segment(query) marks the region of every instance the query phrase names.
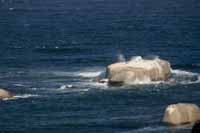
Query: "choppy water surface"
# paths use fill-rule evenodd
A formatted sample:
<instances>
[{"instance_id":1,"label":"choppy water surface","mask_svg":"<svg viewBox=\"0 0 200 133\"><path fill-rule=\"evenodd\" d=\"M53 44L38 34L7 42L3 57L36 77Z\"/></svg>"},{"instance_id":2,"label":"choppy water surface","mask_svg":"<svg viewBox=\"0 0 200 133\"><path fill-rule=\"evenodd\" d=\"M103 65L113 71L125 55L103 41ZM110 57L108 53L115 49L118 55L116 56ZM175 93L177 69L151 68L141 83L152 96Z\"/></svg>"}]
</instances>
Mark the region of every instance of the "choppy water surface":
<instances>
[{"instance_id":1,"label":"choppy water surface","mask_svg":"<svg viewBox=\"0 0 200 133\"><path fill-rule=\"evenodd\" d=\"M182 102L191 102L200 105L200 80L199 76L200 72L200 2L196 0L185 1L175 0L160 1L156 0L58 0L52 1L26 0L0 0L0 7L0 84L1 88L7 88L11 91L17 94L14 98L0 101L0 132L67 132L104 132L108 133L112 132L127 133L169 133L189 133L191 126L169 127L161 122L166 106L173 103ZM162 82L158 84L149 84L118 87L109 87L103 84L93 82L93 78L105 70L106 66L114 62L116 62L119 54L123 54L127 60L139 55L150 58L157 56L167 60L172 64L173 74L168 82Z\"/></svg>"}]
</instances>

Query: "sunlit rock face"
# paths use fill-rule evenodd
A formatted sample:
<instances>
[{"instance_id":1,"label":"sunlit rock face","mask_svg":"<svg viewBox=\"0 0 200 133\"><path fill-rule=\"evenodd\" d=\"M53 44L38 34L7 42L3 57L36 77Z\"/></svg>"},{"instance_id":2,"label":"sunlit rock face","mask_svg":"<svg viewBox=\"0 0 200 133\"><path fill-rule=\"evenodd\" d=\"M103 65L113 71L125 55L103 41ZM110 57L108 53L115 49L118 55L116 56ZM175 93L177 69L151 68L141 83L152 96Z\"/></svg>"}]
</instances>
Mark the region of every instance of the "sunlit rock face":
<instances>
[{"instance_id":1,"label":"sunlit rock face","mask_svg":"<svg viewBox=\"0 0 200 133\"><path fill-rule=\"evenodd\" d=\"M13 97L13 95L9 92L3 89L0 89L0 99L9 98Z\"/></svg>"},{"instance_id":2,"label":"sunlit rock face","mask_svg":"<svg viewBox=\"0 0 200 133\"><path fill-rule=\"evenodd\" d=\"M174 125L178 125L188 123L192 123L197 121L200 120L200 109L197 105L193 104L180 103L178 104L174 104L170 105L166 108L163 120L163 122L168 123Z\"/></svg>"},{"instance_id":3,"label":"sunlit rock face","mask_svg":"<svg viewBox=\"0 0 200 133\"><path fill-rule=\"evenodd\" d=\"M170 63L164 60L158 59L149 60L143 59L140 57L137 58L127 62L123 62L112 64L107 67L107 75L109 80L109 84L111 85L120 84L135 84L146 83L154 81L162 81L166 80L170 77L171 73L171 70Z\"/></svg>"}]
</instances>

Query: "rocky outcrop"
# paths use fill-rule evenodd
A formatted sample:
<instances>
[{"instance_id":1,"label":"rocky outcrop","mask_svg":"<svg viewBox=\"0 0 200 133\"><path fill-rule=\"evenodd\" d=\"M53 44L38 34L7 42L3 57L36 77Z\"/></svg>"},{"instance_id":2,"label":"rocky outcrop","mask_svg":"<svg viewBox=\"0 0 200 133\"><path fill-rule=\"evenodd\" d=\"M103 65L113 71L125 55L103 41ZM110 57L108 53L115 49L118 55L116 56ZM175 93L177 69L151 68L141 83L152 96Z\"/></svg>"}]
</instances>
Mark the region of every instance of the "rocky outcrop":
<instances>
[{"instance_id":1,"label":"rocky outcrop","mask_svg":"<svg viewBox=\"0 0 200 133\"><path fill-rule=\"evenodd\" d=\"M0 89L0 99L9 98L13 97L13 94L8 91L7 91L4 89Z\"/></svg>"},{"instance_id":2,"label":"rocky outcrop","mask_svg":"<svg viewBox=\"0 0 200 133\"><path fill-rule=\"evenodd\" d=\"M193 104L181 103L177 104L174 104L170 105L166 108L163 120L163 122L168 123L174 125L178 125L188 123L192 123L197 121L200 120L200 109L197 105Z\"/></svg>"},{"instance_id":3,"label":"rocky outcrop","mask_svg":"<svg viewBox=\"0 0 200 133\"><path fill-rule=\"evenodd\" d=\"M116 63L112 64L107 67L107 71L108 81L110 85L114 85L131 84L147 82L156 81L161 81L166 80L170 77L171 73L171 70L170 63L164 60L158 59L151 60L147 60L140 58L139 59L128 61L130 62L124 62Z\"/></svg>"}]
</instances>

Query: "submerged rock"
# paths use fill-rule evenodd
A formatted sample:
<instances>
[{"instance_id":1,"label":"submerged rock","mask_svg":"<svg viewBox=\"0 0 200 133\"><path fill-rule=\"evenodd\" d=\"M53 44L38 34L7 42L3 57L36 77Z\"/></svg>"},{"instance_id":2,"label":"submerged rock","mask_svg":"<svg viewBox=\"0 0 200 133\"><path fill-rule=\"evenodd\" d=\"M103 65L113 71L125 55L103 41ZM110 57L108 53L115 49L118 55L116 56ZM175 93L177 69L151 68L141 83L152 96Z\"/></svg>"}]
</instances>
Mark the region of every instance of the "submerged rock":
<instances>
[{"instance_id":1,"label":"submerged rock","mask_svg":"<svg viewBox=\"0 0 200 133\"><path fill-rule=\"evenodd\" d=\"M166 80L170 77L171 73L171 68L170 63L164 60L158 59L148 60L140 58L126 62L115 63L108 66L107 69L108 83L111 85L116 85L131 84L155 81L162 81Z\"/></svg>"},{"instance_id":2,"label":"submerged rock","mask_svg":"<svg viewBox=\"0 0 200 133\"><path fill-rule=\"evenodd\" d=\"M163 122L168 123L174 125L178 125L188 123L198 122L196 121L200 120L200 109L197 105L193 104L181 103L177 104L174 104L170 105L166 108L163 120Z\"/></svg>"},{"instance_id":3,"label":"submerged rock","mask_svg":"<svg viewBox=\"0 0 200 133\"><path fill-rule=\"evenodd\" d=\"M2 89L0 89L0 99L9 98L13 97L13 94L6 90Z\"/></svg>"}]
</instances>

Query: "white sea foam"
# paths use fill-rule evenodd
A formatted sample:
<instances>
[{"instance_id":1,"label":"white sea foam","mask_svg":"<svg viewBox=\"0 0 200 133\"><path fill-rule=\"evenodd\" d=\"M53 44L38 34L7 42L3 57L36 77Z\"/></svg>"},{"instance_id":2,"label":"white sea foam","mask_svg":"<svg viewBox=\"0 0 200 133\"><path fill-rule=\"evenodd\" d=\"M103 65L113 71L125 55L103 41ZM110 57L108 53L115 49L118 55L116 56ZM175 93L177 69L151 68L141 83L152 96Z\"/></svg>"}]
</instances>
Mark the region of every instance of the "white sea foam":
<instances>
[{"instance_id":1,"label":"white sea foam","mask_svg":"<svg viewBox=\"0 0 200 133\"><path fill-rule=\"evenodd\" d=\"M132 81L127 84L131 85L154 84L190 84L200 83L200 74L187 71L183 70L175 69L174 71L172 68L171 73L172 71L172 76L166 81L151 81L148 77L144 77L144 79L136 79L133 83ZM129 63L132 65L140 67L146 67L150 69L151 69L153 65L158 67L161 72L161 67L158 63L159 59L160 61L159 57L155 57L153 64L151 63L148 65L144 65L143 61L144 61L142 57L140 56L135 56L137 57L132 57L130 61L126 62ZM79 76L93 79L93 78L98 76L99 75L104 71L102 70L94 70L96 69L88 71L82 71L78 72L77 71L75 75ZM101 88L105 89L107 85L107 82L102 83L98 83L91 80L92 81L84 81L87 82L85 85L97 86Z\"/></svg>"},{"instance_id":2,"label":"white sea foam","mask_svg":"<svg viewBox=\"0 0 200 133\"><path fill-rule=\"evenodd\" d=\"M103 72L103 69L101 68L94 68L90 69L92 68L89 68L85 69L77 71L65 72L67 71L59 71L47 72L43 73L45 74L49 73L54 75L57 76L65 76L80 77L87 78L91 78L95 77L99 75Z\"/></svg>"},{"instance_id":3,"label":"white sea foam","mask_svg":"<svg viewBox=\"0 0 200 133\"><path fill-rule=\"evenodd\" d=\"M177 70L172 70L172 73L175 74L182 76L184 75L187 76L196 76L200 74L196 73L195 73L187 71L176 69Z\"/></svg>"},{"instance_id":4,"label":"white sea foam","mask_svg":"<svg viewBox=\"0 0 200 133\"><path fill-rule=\"evenodd\" d=\"M140 61L143 60L141 56L133 56L132 58L131 56L130 62Z\"/></svg>"},{"instance_id":5,"label":"white sea foam","mask_svg":"<svg viewBox=\"0 0 200 133\"><path fill-rule=\"evenodd\" d=\"M21 87L25 86L26 85L20 84L13 84L14 86Z\"/></svg>"},{"instance_id":6,"label":"white sea foam","mask_svg":"<svg viewBox=\"0 0 200 133\"><path fill-rule=\"evenodd\" d=\"M165 130L165 127L160 126L158 127L149 127L151 126L147 127L141 128L135 130L125 131L120 132L123 133L138 133L151 132L156 132L160 131Z\"/></svg>"},{"instance_id":7,"label":"white sea foam","mask_svg":"<svg viewBox=\"0 0 200 133\"><path fill-rule=\"evenodd\" d=\"M60 71L56 71L52 72L48 72L51 73L56 76L74 76L74 73L70 72Z\"/></svg>"},{"instance_id":8,"label":"white sea foam","mask_svg":"<svg viewBox=\"0 0 200 133\"><path fill-rule=\"evenodd\" d=\"M144 77L144 79L136 79L133 83L132 81L127 84L133 85L152 84L191 84L200 83L200 74L183 70L175 69L171 69L172 75L167 81L151 81L148 77ZM154 56L154 58L150 60L143 59L141 56L137 56L133 57L128 61L126 61L126 60L122 54L121 53L118 57L118 60L123 63L129 64L131 66L143 68L143 67L147 69L151 69L156 66L160 72L162 71L162 67L159 62L160 60L158 56ZM99 75L103 72L103 70L99 71L94 69L95 70L86 71L82 71L78 73L78 76L90 78L93 78ZM96 86L104 89L109 86L107 86L107 82L102 83L98 83L93 81L85 81L87 85ZM148 63L145 62L147 61Z\"/></svg>"},{"instance_id":9,"label":"white sea foam","mask_svg":"<svg viewBox=\"0 0 200 133\"><path fill-rule=\"evenodd\" d=\"M74 86L70 84L70 86L68 83L67 85L63 85L58 89L63 90L70 88L72 88Z\"/></svg>"},{"instance_id":10,"label":"white sea foam","mask_svg":"<svg viewBox=\"0 0 200 133\"><path fill-rule=\"evenodd\" d=\"M127 84L133 85L142 84L158 84L162 83L171 84L189 84L200 83L200 74L187 71L177 69L175 70L172 69L171 71L172 73L172 77L167 81L151 81L148 77L144 77L144 79L136 79L133 83L132 81ZM154 56L154 58L150 60L143 59L141 56L133 56L129 61L125 62L127 64L131 66L137 67L140 68L151 69L157 67L159 71L161 74L162 68L162 67L159 62L159 60L160 60L158 56Z\"/></svg>"},{"instance_id":11,"label":"white sea foam","mask_svg":"<svg viewBox=\"0 0 200 133\"><path fill-rule=\"evenodd\" d=\"M58 90L72 90L77 87L90 86L95 86L99 88L104 88L102 89L108 88L107 83L107 81L103 83L99 83L94 81L94 78L100 75L101 75L102 72L105 72L105 68L99 67L98 67L91 68L85 68L81 70L77 71L65 72L67 71L59 71L47 72L45 73L50 73L57 76L71 76L75 78L79 78L80 77L84 79L81 79L80 83L73 84L70 83L66 85L62 85ZM166 81L151 81L148 77L144 77L144 79L140 79L133 81L135 82L130 81L129 84L132 85L152 84L189 84L200 83L200 74L182 70L177 69L173 70L172 68L171 73L172 71L172 76ZM156 56L152 59L151 59L149 63L146 63L149 65L145 65L147 64L143 62L149 60L144 59L140 56L137 56L133 57L128 61L127 61L126 60L123 55L119 55L119 59L122 61L126 61L127 62L123 62L121 63L126 63L132 65L130 66L139 67L144 67L148 69L150 69L154 66L155 67L156 66L161 72L162 67L159 65L158 61L160 60L158 56Z\"/></svg>"},{"instance_id":12,"label":"white sea foam","mask_svg":"<svg viewBox=\"0 0 200 133\"><path fill-rule=\"evenodd\" d=\"M102 72L103 71L99 71L95 72L82 72L78 73L78 76L89 78L91 77L95 77L99 76Z\"/></svg>"},{"instance_id":13,"label":"white sea foam","mask_svg":"<svg viewBox=\"0 0 200 133\"><path fill-rule=\"evenodd\" d=\"M152 84L159 84L164 82L162 81L151 81L149 77L146 76L142 79L136 79L136 80L132 82L132 81L126 83L129 85L140 85L145 84L143 85Z\"/></svg>"},{"instance_id":14,"label":"white sea foam","mask_svg":"<svg viewBox=\"0 0 200 133\"><path fill-rule=\"evenodd\" d=\"M81 77L90 78L91 76L91 78L94 77L95 77L101 74L103 72L98 70L99 71L92 70L94 71L83 71L69 72L60 71L48 72L51 73L56 76L67 76L78 77L76 76Z\"/></svg>"},{"instance_id":15,"label":"white sea foam","mask_svg":"<svg viewBox=\"0 0 200 133\"><path fill-rule=\"evenodd\" d=\"M63 85L58 89L63 90L67 88L66 85Z\"/></svg>"},{"instance_id":16,"label":"white sea foam","mask_svg":"<svg viewBox=\"0 0 200 133\"><path fill-rule=\"evenodd\" d=\"M144 59L140 56L134 56L136 57L132 57L130 61L126 62L130 67L140 68L144 68L149 70L155 68L155 67L158 68L158 69L161 74L162 68L162 67L159 62L160 59L158 57L152 60L146 60Z\"/></svg>"},{"instance_id":17,"label":"white sea foam","mask_svg":"<svg viewBox=\"0 0 200 133\"><path fill-rule=\"evenodd\" d=\"M10 11L14 10L14 8L10 7L9 9Z\"/></svg>"},{"instance_id":18,"label":"white sea foam","mask_svg":"<svg viewBox=\"0 0 200 133\"><path fill-rule=\"evenodd\" d=\"M101 89L107 89L108 87L107 82L102 83L94 82L91 81L85 84L85 85L97 87Z\"/></svg>"},{"instance_id":19,"label":"white sea foam","mask_svg":"<svg viewBox=\"0 0 200 133\"><path fill-rule=\"evenodd\" d=\"M192 81L181 81L177 83L179 83L185 85L191 84L195 84L200 83L200 82L199 78L198 80Z\"/></svg>"},{"instance_id":20,"label":"white sea foam","mask_svg":"<svg viewBox=\"0 0 200 133\"><path fill-rule=\"evenodd\" d=\"M166 81L152 81L148 78L145 78L141 80L141 79L136 80L132 82L129 82L126 84L131 85L151 85L162 84L166 84L170 85L171 83L171 85L180 84L185 85L189 84L193 84L200 83L200 76L199 74L196 80L192 80L193 77L191 77L191 74L192 73L188 72L189 75L187 76L190 76L188 79L180 79L182 78L181 75L176 76L178 75L175 76L177 77L172 77ZM104 89L107 85L106 81L105 83L90 83L91 85L96 86L104 87Z\"/></svg>"},{"instance_id":21,"label":"white sea foam","mask_svg":"<svg viewBox=\"0 0 200 133\"><path fill-rule=\"evenodd\" d=\"M137 79L133 82L131 81L126 84L133 85L147 85L154 84L152 85L161 84L191 84L200 83L200 75L198 73L194 73L186 71L180 70L172 70L172 75L174 76L170 77L167 81L151 81L148 77L144 77L144 79ZM92 81L93 80L87 81L83 81L86 83L80 83L84 86L87 85L91 86L95 86L103 89L107 89L109 87L107 86L108 78L107 80L106 78L104 83L100 83ZM97 76L100 75L101 72L83 72L85 73L81 73L82 75L80 76L84 77L90 78L92 79ZM195 76L197 77L195 81ZM79 77L80 75L80 73L79 72ZM184 77L186 78L183 78Z\"/></svg>"},{"instance_id":22,"label":"white sea foam","mask_svg":"<svg viewBox=\"0 0 200 133\"><path fill-rule=\"evenodd\" d=\"M146 127L138 129L134 132L138 133L151 132L159 131L164 130L164 127Z\"/></svg>"},{"instance_id":23,"label":"white sea foam","mask_svg":"<svg viewBox=\"0 0 200 133\"><path fill-rule=\"evenodd\" d=\"M10 98L4 98L3 100L7 101L5 100L11 100L24 99L33 97L37 97L39 95L28 94L25 94L21 95L16 95Z\"/></svg>"},{"instance_id":24,"label":"white sea foam","mask_svg":"<svg viewBox=\"0 0 200 133\"><path fill-rule=\"evenodd\" d=\"M81 87L78 86L70 85L61 85L60 88L59 88L53 91L55 91L59 93L66 93L79 92L77 93L82 92L86 92L90 90L90 88L86 88L88 87L83 83L77 83L80 85ZM82 86L83 87L84 85L84 89L82 88L81 88Z\"/></svg>"},{"instance_id":25,"label":"white sea foam","mask_svg":"<svg viewBox=\"0 0 200 133\"><path fill-rule=\"evenodd\" d=\"M168 83L177 84L182 84L184 85L189 84L193 84L200 83L200 74L187 71L181 70L175 69L177 70L172 70L172 77L170 78Z\"/></svg>"}]
</instances>

